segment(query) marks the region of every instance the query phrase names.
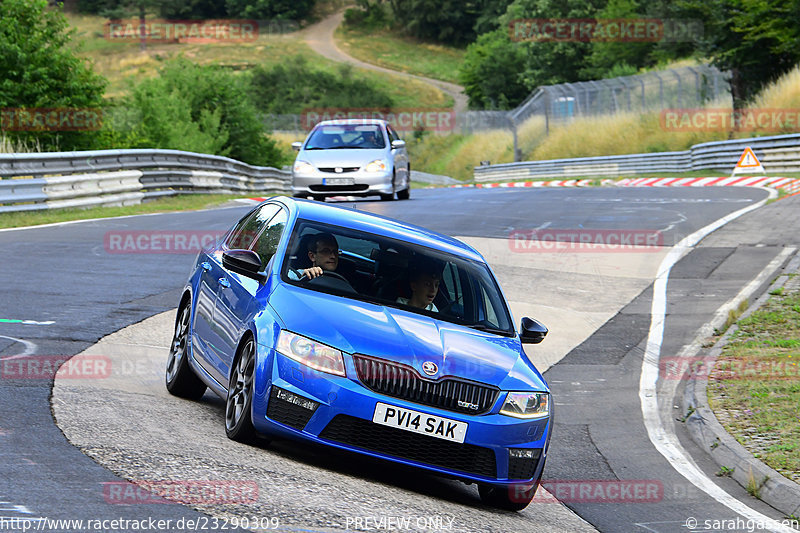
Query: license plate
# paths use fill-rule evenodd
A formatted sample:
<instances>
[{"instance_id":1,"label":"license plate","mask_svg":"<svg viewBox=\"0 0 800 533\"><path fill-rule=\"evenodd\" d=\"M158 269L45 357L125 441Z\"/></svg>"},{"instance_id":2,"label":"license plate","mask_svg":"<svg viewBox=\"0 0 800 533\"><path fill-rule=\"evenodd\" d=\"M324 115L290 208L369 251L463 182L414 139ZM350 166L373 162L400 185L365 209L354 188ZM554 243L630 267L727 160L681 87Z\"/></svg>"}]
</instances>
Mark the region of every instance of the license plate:
<instances>
[{"instance_id":1,"label":"license plate","mask_svg":"<svg viewBox=\"0 0 800 533\"><path fill-rule=\"evenodd\" d=\"M354 178L323 178L323 185L354 185L355 183Z\"/></svg>"},{"instance_id":2,"label":"license plate","mask_svg":"<svg viewBox=\"0 0 800 533\"><path fill-rule=\"evenodd\" d=\"M376 406L373 418L374 423L397 428L454 442L463 443L465 439L468 424L466 423L386 404L378 402Z\"/></svg>"}]
</instances>

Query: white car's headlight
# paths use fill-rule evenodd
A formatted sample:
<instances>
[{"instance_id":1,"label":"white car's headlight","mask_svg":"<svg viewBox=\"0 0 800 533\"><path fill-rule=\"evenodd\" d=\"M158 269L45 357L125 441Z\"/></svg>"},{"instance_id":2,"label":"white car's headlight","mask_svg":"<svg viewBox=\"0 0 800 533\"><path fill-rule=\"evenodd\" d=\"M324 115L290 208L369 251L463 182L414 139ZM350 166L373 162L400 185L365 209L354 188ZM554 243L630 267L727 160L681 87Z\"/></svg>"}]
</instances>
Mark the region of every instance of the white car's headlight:
<instances>
[{"instance_id":1,"label":"white car's headlight","mask_svg":"<svg viewBox=\"0 0 800 533\"><path fill-rule=\"evenodd\" d=\"M301 160L297 160L294 165L294 172L299 173L309 173L314 171L314 166L309 163Z\"/></svg>"},{"instance_id":2,"label":"white car's headlight","mask_svg":"<svg viewBox=\"0 0 800 533\"><path fill-rule=\"evenodd\" d=\"M548 417L550 411L549 394L541 392L536 393L520 392L509 392L505 399L500 413L509 416L526 419L534 419Z\"/></svg>"},{"instance_id":3,"label":"white car's headlight","mask_svg":"<svg viewBox=\"0 0 800 533\"><path fill-rule=\"evenodd\" d=\"M370 172L377 172L386 171L387 167L386 163L382 160L374 160L369 163L364 167L365 171Z\"/></svg>"},{"instance_id":4,"label":"white car's headlight","mask_svg":"<svg viewBox=\"0 0 800 533\"><path fill-rule=\"evenodd\" d=\"M287 357L316 370L341 376L346 376L343 358L341 351L293 333L286 331L281 331L279 335L276 350Z\"/></svg>"}]
</instances>

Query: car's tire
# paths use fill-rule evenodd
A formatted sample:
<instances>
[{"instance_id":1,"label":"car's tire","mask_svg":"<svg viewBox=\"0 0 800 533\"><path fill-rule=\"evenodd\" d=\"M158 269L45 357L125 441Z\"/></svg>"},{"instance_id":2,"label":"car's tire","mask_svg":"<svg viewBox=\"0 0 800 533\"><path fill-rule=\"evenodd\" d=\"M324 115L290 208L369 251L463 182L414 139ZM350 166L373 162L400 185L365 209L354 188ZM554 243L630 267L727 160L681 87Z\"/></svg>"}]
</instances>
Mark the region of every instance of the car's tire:
<instances>
[{"instance_id":1,"label":"car's tire","mask_svg":"<svg viewBox=\"0 0 800 533\"><path fill-rule=\"evenodd\" d=\"M165 384L169 393L179 397L196 400L203 396L207 387L192 370L188 362L189 338L189 325L191 314L191 302L187 301L179 309L176 320L175 332L171 345L165 372Z\"/></svg>"},{"instance_id":2,"label":"car's tire","mask_svg":"<svg viewBox=\"0 0 800 533\"><path fill-rule=\"evenodd\" d=\"M400 200L408 200L410 197L410 187L405 189L397 192L397 198Z\"/></svg>"},{"instance_id":3,"label":"car's tire","mask_svg":"<svg viewBox=\"0 0 800 533\"><path fill-rule=\"evenodd\" d=\"M228 438L241 442L249 442L253 440L256 434L251 417L251 409L254 390L255 360L255 342L251 336L242 345L231 369L225 408L225 427Z\"/></svg>"},{"instance_id":4,"label":"car's tire","mask_svg":"<svg viewBox=\"0 0 800 533\"><path fill-rule=\"evenodd\" d=\"M520 511L526 508L530 504L534 497L539 485L539 480L532 484L508 485L501 485L479 484L479 493L482 501L486 504L498 508L511 511Z\"/></svg>"},{"instance_id":5,"label":"car's tire","mask_svg":"<svg viewBox=\"0 0 800 533\"><path fill-rule=\"evenodd\" d=\"M395 200L395 187L396 175L393 174L392 181L392 192L388 194L380 194L380 199L383 201L391 201Z\"/></svg>"}]
</instances>

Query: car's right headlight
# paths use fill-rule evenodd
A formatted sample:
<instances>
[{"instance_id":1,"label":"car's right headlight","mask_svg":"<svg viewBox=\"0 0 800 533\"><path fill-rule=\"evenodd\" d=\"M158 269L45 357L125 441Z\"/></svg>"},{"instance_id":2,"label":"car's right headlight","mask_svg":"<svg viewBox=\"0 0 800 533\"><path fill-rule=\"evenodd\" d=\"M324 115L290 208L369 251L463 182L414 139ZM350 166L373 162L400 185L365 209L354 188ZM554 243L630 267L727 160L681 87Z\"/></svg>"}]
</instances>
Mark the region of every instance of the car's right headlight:
<instances>
[{"instance_id":1,"label":"car's right headlight","mask_svg":"<svg viewBox=\"0 0 800 533\"><path fill-rule=\"evenodd\" d=\"M346 376L342 352L336 349L291 332L282 330L279 335L276 348L278 352L304 365L316 370L341 376Z\"/></svg>"},{"instance_id":2,"label":"car's right headlight","mask_svg":"<svg viewBox=\"0 0 800 533\"><path fill-rule=\"evenodd\" d=\"M309 173L314 171L314 167L310 163L301 160L297 160L294 165L294 173Z\"/></svg>"},{"instance_id":3,"label":"car's right headlight","mask_svg":"<svg viewBox=\"0 0 800 533\"><path fill-rule=\"evenodd\" d=\"M500 413L508 416L525 419L534 419L549 417L550 407L550 403L549 394L544 392L537 392L533 393L525 392L508 392L504 401Z\"/></svg>"}]
</instances>

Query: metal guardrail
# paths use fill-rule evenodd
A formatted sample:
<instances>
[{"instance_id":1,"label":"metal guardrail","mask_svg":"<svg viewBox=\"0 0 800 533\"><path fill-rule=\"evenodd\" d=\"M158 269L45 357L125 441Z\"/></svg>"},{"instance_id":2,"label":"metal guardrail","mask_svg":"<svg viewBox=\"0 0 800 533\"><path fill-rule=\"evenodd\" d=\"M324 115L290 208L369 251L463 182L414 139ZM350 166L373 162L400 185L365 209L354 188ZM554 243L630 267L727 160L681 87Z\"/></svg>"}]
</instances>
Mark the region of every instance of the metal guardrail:
<instances>
[{"instance_id":1,"label":"metal guardrail","mask_svg":"<svg viewBox=\"0 0 800 533\"><path fill-rule=\"evenodd\" d=\"M704 143L696 145L685 151L579 158L533 161L481 166L474 168L475 181L479 182L560 177L593 176L603 177L650 173L675 172L684 172L696 170L719 170L730 173L747 145L751 147L768 173L800 172L800 134L785 135Z\"/></svg>"},{"instance_id":2,"label":"metal guardrail","mask_svg":"<svg viewBox=\"0 0 800 533\"><path fill-rule=\"evenodd\" d=\"M97 151L19 154L0 154L0 200L0 213L6 212L105 205L126 205L138 203L148 199L182 193L236 193L266 195L288 193L291 176L290 172L274 168L253 166L230 158L173 150L158 150L136 149Z\"/></svg>"}]
</instances>

